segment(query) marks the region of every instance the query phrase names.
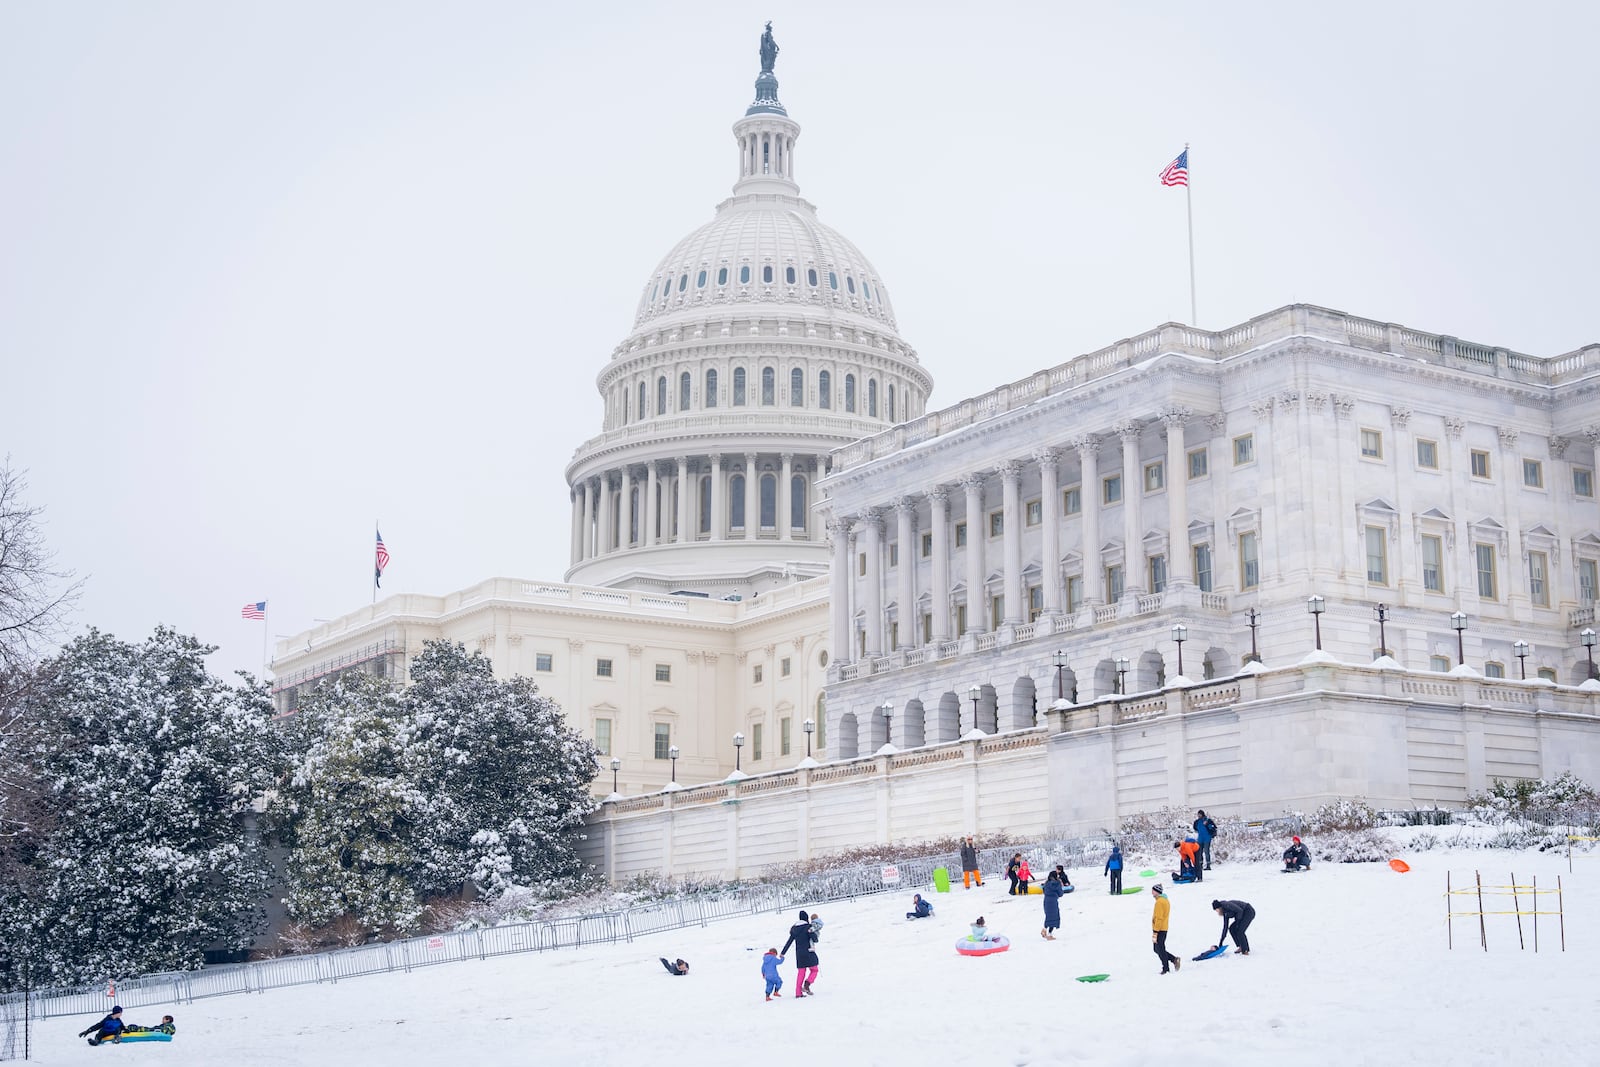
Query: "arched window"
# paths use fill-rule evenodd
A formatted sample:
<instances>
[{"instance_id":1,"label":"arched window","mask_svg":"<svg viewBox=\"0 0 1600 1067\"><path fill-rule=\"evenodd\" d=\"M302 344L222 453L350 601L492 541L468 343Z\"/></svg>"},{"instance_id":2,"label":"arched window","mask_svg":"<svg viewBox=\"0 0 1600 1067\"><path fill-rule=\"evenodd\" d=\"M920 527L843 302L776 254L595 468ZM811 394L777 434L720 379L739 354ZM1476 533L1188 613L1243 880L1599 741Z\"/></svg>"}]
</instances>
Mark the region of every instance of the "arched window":
<instances>
[{"instance_id":1,"label":"arched window","mask_svg":"<svg viewBox=\"0 0 1600 1067\"><path fill-rule=\"evenodd\" d=\"M741 474L733 474L729 481L729 498L728 502L729 526L733 529L742 529L745 524L745 476Z\"/></svg>"},{"instance_id":2,"label":"arched window","mask_svg":"<svg viewBox=\"0 0 1600 1067\"><path fill-rule=\"evenodd\" d=\"M834 290L838 290L838 278L836 272L830 271L828 275L829 279L830 288Z\"/></svg>"},{"instance_id":3,"label":"arched window","mask_svg":"<svg viewBox=\"0 0 1600 1067\"><path fill-rule=\"evenodd\" d=\"M817 271L813 268L807 270L807 278L809 287L816 288L819 284Z\"/></svg>"},{"instance_id":4,"label":"arched window","mask_svg":"<svg viewBox=\"0 0 1600 1067\"><path fill-rule=\"evenodd\" d=\"M688 281L688 275L687 272L681 275L678 286L679 292L683 292L686 289Z\"/></svg>"},{"instance_id":5,"label":"arched window","mask_svg":"<svg viewBox=\"0 0 1600 1067\"><path fill-rule=\"evenodd\" d=\"M697 275L696 284L697 288L703 288L707 285L708 275L706 270L700 270Z\"/></svg>"},{"instance_id":6,"label":"arched window","mask_svg":"<svg viewBox=\"0 0 1600 1067\"><path fill-rule=\"evenodd\" d=\"M690 408L692 389L692 381L690 373L686 371L680 375L679 411L686 411Z\"/></svg>"},{"instance_id":7,"label":"arched window","mask_svg":"<svg viewBox=\"0 0 1600 1067\"><path fill-rule=\"evenodd\" d=\"M856 285L853 277L847 274L846 277L846 284L849 293L853 295L856 293Z\"/></svg>"},{"instance_id":8,"label":"arched window","mask_svg":"<svg viewBox=\"0 0 1600 1067\"><path fill-rule=\"evenodd\" d=\"M629 498L628 514L625 518L625 522L622 535L623 547L630 545L635 541L635 531L641 530L643 524L640 520L640 502L642 494L640 488L633 486L630 491Z\"/></svg>"},{"instance_id":9,"label":"arched window","mask_svg":"<svg viewBox=\"0 0 1600 1067\"><path fill-rule=\"evenodd\" d=\"M803 370L799 368L792 368L790 378L790 398L791 406L796 407L804 406L805 393L804 376Z\"/></svg>"},{"instance_id":10,"label":"arched window","mask_svg":"<svg viewBox=\"0 0 1600 1067\"><path fill-rule=\"evenodd\" d=\"M718 287L727 285L728 277L728 269L725 267L719 268L717 279L717 283Z\"/></svg>"},{"instance_id":11,"label":"arched window","mask_svg":"<svg viewBox=\"0 0 1600 1067\"><path fill-rule=\"evenodd\" d=\"M771 284L774 277L774 272L771 265L764 265L762 272L762 279L764 284Z\"/></svg>"},{"instance_id":12,"label":"arched window","mask_svg":"<svg viewBox=\"0 0 1600 1067\"><path fill-rule=\"evenodd\" d=\"M869 417L876 417L878 414L878 384L876 379L869 379L867 387L867 413Z\"/></svg>"},{"instance_id":13,"label":"arched window","mask_svg":"<svg viewBox=\"0 0 1600 1067\"><path fill-rule=\"evenodd\" d=\"M647 396L646 383L641 380L638 384L638 412L641 419L645 417L647 412Z\"/></svg>"},{"instance_id":14,"label":"arched window","mask_svg":"<svg viewBox=\"0 0 1600 1067\"><path fill-rule=\"evenodd\" d=\"M887 385L887 417L890 422L894 422L896 418L895 393L895 387L892 383Z\"/></svg>"},{"instance_id":15,"label":"arched window","mask_svg":"<svg viewBox=\"0 0 1600 1067\"><path fill-rule=\"evenodd\" d=\"M775 370L771 367L764 367L762 371L761 394L761 404L766 407L775 404Z\"/></svg>"},{"instance_id":16,"label":"arched window","mask_svg":"<svg viewBox=\"0 0 1600 1067\"><path fill-rule=\"evenodd\" d=\"M734 406L744 406L746 402L746 371L742 366L733 370L733 397L732 402Z\"/></svg>"},{"instance_id":17,"label":"arched window","mask_svg":"<svg viewBox=\"0 0 1600 1067\"><path fill-rule=\"evenodd\" d=\"M870 285L865 278L862 281L862 288L865 298L869 302L873 300L873 294Z\"/></svg>"},{"instance_id":18,"label":"arched window","mask_svg":"<svg viewBox=\"0 0 1600 1067\"><path fill-rule=\"evenodd\" d=\"M818 373L819 408L824 409L831 409L831 373L825 370Z\"/></svg>"},{"instance_id":19,"label":"arched window","mask_svg":"<svg viewBox=\"0 0 1600 1067\"><path fill-rule=\"evenodd\" d=\"M718 377L716 369L708 369L705 373L705 400L704 407L714 409L717 405L717 393Z\"/></svg>"},{"instance_id":20,"label":"arched window","mask_svg":"<svg viewBox=\"0 0 1600 1067\"><path fill-rule=\"evenodd\" d=\"M776 525L776 476L770 473L761 475L759 490L760 524L763 529L773 529Z\"/></svg>"},{"instance_id":21,"label":"arched window","mask_svg":"<svg viewBox=\"0 0 1600 1067\"><path fill-rule=\"evenodd\" d=\"M751 274L749 265L743 265L740 267L739 278L740 284L749 284Z\"/></svg>"},{"instance_id":22,"label":"arched window","mask_svg":"<svg viewBox=\"0 0 1600 1067\"><path fill-rule=\"evenodd\" d=\"M623 403L623 422L626 423L630 421L630 414L629 407L630 403L628 390L624 387L621 391Z\"/></svg>"},{"instance_id":23,"label":"arched window","mask_svg":"<svg viewBox=\"0 0 1600 1067\"><path fill-rule=\"evenodd\" d=\"M785 271L785 279L787 284L793 286L796 282L796 269L792 266L788 266Z\"/></svg>"},{"instance_id":24,"label":"arched window","mask_svg":"<svg viewBox=\"0 0 1600 1067\"><path fill-rule=\"evenodd\" d=\"M657 386L657 415L665 415L667 408L667 379L663 376L659 376Z\"/></svg>"},{"instance_id":25,"label":"arched window","mask_svg":"<svg viewBox=\"0 0 1600 1067\"><path fill-rule=\"evenodd\" d=\"M702 476L699 481L700 498L699 503L699 533L709 534L711 527L711 480L709 476Z\"/></svg>"},{"instance_id":26,"label":"arched window","mask_svg":"<svg viewBox=\"0 0 1600 1067\"><path fill-rule=\"evenodd\" d=\"M805 477L801 475L792 475L791 480L791 509L790 524L792 529L805 529L807 524L807 487Z\"/></svg>"},{"instance_id":27,"label":"arched window","mask_svg":"<svg viewBox=\"0 0 1600 1067\"><path fill-rule=\"evenodd\" d=\"M847 374L845 380L845 409L847 413L856 413L856 382L854 374Z\"/></svg>"}]
</instances>

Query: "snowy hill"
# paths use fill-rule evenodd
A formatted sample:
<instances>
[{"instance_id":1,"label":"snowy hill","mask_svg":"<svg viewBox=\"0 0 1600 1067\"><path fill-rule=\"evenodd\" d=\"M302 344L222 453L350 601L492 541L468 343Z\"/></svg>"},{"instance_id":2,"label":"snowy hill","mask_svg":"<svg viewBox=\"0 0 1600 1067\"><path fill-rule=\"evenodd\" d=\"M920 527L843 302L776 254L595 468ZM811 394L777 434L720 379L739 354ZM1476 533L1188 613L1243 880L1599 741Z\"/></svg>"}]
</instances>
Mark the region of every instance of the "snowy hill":
<instances>
[{"instance_id":1,"label":"snowy hill","mask_svg":"<svg viewBox=\"0 0 1600 1067\"><path fill-rule=\"evenodd\" d=\"M90 1059L181 1067L312 1065L411 1067L440 1064L788 1065L1057 1064L1494 1064L1581 1060L1600 970L1594 887L1600 883L1600 855L1577 857L1571 876L1564 857L1529 852L1483 851L1407 853L1408 875L1379 864L1319 864L1307 874L1282 875L1275 864L1218 867L1198 886L1128 875L1128 886L1163 882L1173 903L1170 947L1184 958L1181 972L1162 977L1151 949L1149 891L1112 899L1097 871L1074 870L1057 942L1041 941L1041 898L1007 898L1002 881L938 895L933 919L905 921L912 891L819 908L826 922L815 997L793 999L793 954L784 965L783 999L765 1002L759 968L762 951L782 945L794 913L744 918L614 945L442 966L414 972L130 1011L131 1022L152 1023L169 1010L180 1027L174 1043L91 1049L74 1036L89 1018L49 1019L35 1027L36 1062L60 1066ZM1539 918L1540 953L1532 952L1532 919L1522 920L1528 951L1519 951L1515 917L1488 917L1489 953L1478 945L1478 919L1455 921L1455 951L1445 947L1445 872L1469 879L1476 868L1487 884L1565 883L1566 953L1561 952L1556 918ZM1255 904L1251 957L1194 962L1190 958L1215 942L1222 924L1208 906L1217 897ZM1010 952L982 959L959 958L952 946L979 913L1015 943ZM665 974L656 957L685 957L693 967L684 979ZM1484 910L1511 911L1510 898L1490 898ZM1109 982L1082 985L1075 976L1106 972Z\"/></svg>"}]
</instances>

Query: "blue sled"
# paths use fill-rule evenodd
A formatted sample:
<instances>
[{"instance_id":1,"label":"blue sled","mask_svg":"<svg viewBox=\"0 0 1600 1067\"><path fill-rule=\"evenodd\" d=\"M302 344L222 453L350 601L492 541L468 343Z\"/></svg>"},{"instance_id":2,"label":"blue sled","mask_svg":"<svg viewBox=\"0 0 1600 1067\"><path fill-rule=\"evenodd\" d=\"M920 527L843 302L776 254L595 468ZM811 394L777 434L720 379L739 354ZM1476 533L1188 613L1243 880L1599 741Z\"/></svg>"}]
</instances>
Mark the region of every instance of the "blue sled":
<instances>
[{"instance_id":1,"label":"blue sled","mask_svg":"<svg viewBox=\"0 0 1600 1067\"><path fill-rule=\"evenodd\" d=\"M115 1043L145 1042L157 1041L162 1042L169 1042L173 1040L173 1035L160 1031L142 1031L144 1032L123 1033L118 1041L106 1039L98 1043L102 1045L107 1045Z\"/></svg>"},{"instance_id":2,"label":"blue sled","mask_svg":"<svg viewBox=\"0 0 1600 1067\"><path fill-rule=\"evenodd\" d=\"M1192 958L1196 961L1211 959L1219 957L1228 951L1229 946L1223 945L1212 950L1205 952Z\"/></svg>"}]
</instances>

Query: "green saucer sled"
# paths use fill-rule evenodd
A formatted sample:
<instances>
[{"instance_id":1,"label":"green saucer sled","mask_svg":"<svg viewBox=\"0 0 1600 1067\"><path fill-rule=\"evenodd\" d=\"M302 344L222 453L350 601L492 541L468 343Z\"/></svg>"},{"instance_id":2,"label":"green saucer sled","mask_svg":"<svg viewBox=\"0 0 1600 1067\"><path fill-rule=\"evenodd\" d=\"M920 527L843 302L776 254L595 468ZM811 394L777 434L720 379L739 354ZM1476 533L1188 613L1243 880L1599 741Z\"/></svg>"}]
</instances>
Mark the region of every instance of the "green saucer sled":
<instances>
[{"instance_id":1,"label":"green saucer sled","mask_svg":"<svg viewBox=\"0 0 1600 1067\"><path fill-rule=\"evenodd\" d=\"M1097 983L1105 981L1111 976L1108 974L1096 974L1092 975L1080 976L1076 978L1077 981L1085 983Z\"/></svg>"},{"instance_id":2,"label":"green saucer sled","mask_svg":"<svg viewBox=\"0 0 1600 1067\"><path fill-rule=\"evenodd\" d=\"M1140 872L1140 878L1153 878L1157 876L1156 872L1152 870L1145 870Z\"/></svg>"},{"instance_id":3,"label":"green saucer sled","mask_svg":"<svg viewBox=\"0 0 1600 1067\"><path fill-rule=\"evenodd\" d=\"M1135 886L1122 889L1122 895L1129 895L1138 893L1143 891L1144 887L1142 886Z\"/></svg>"}]
</instances>

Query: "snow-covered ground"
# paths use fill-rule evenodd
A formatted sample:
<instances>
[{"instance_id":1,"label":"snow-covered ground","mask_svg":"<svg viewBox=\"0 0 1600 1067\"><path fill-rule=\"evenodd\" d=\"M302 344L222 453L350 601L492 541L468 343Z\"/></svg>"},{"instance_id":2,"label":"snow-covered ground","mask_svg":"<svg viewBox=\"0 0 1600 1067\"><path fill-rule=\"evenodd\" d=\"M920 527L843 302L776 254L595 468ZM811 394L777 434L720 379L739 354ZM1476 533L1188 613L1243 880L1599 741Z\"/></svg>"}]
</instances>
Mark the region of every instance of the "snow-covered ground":
<instances>
[{"instance_id":1,"label":"snow-covered ground","mask_svg":"<svg viewBox=\"0 0 1600 1067\"><path fill-rule=\"evenodd\" d=\"M1174 886L1162 873L1173 903L1170 947L1185 959L1181 972L1162 977L1150 943L1150 894L1110 898L1097 871L1074 870L1057 942L1040 940L1041 898L1007 898L999 878L980 888L935 896L935 918L906 922L912 891L819 908L826 923L815 997L793 999L791 954L781 1001L765 1002L759 960L766 947L781 947L794 914L769 914L589 949L529 955L127 1012L133 1022L153 1023L170 1010L180 1027L175 1042L91 1049L74 1036L89 1018L49 1019L35 1027L36 1062L57 1066L91 1059L179 1067L310 1065L413 1067L441 1064L775 1065L1029 1064L1495 1064L1593 1062L1600 993L1599 855L1578 857L1570 876L1565 858L1531 851L1408 852L1408 875L1379 864L1317 865L1309 874L1282 875L1275 864L1216 867L1201 885ZM1540 952L1532 952L1532 919L1522 920L1529 949L1519 952L1515 917L1488 917L1489 952L1479 949L1477 919L1455 921L1455 951L1445 946L1445 871L1467 881L1476 868L1488 884L1565 882L1566 952L1554 916L1539 919ZM1189 958L1215 942L1222 923L1208 907L1214 897L1249 900L1257 909L1250 956L1194 963ZM1009 953L980 959L958 957L952 945L979 913L1015 943ZM690 960L691 976L674 979L656 962L659 955ZM1511 910L1510 898L1489 898L1486 910ZM1105 972L1110 981L1084 985L1074 977ZM1135 865L1127 884L1150 886ZM1554 897L1541 897L1540 910L1556 910Z\"/></svg>"}]
</instances>

